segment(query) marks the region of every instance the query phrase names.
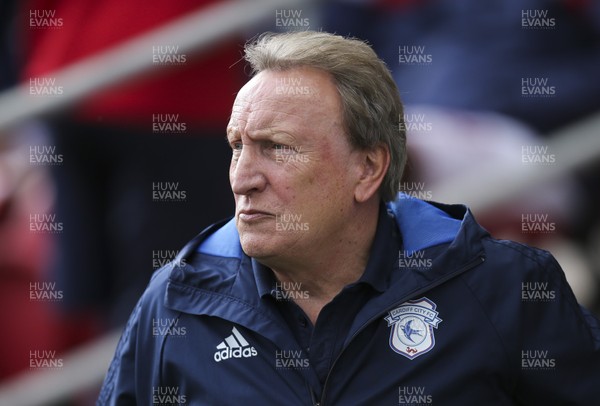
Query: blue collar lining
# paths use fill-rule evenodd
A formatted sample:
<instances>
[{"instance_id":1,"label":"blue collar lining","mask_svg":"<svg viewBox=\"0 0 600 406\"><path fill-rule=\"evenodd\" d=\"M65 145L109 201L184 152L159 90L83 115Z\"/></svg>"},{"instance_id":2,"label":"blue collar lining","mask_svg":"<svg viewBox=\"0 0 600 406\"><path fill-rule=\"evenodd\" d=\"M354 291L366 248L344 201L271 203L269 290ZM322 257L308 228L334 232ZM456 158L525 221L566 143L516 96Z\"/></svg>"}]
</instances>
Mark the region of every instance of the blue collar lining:
<instances>
[{"instance_id":1,"label":"blue collar lining","mask_svg":"<svg viewBox=\"0 0 600 406\"><path fill-rule=\"evenodd\" d=\"M449 214L427 202L413 198L407 195L400 193L395 201L388 203L388 208L392 211L396 218L400 231L403 242L404 250L411 252L419 251L431 247L453 241L458 233L463 221L450 217Z\"/></svg>"}]
</instances>

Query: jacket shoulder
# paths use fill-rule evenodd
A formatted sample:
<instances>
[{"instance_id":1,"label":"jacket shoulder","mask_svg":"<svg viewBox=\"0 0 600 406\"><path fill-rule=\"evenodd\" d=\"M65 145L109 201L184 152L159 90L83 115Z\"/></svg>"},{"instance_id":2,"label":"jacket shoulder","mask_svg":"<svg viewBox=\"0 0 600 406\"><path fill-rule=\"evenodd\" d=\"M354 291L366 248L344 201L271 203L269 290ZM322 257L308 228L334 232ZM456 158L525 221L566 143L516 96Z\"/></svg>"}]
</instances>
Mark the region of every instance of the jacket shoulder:
<instances>
[{"instance_id":1,"label":"jacket shoulder","mask_svg":"<svg viewBox=\"0 0 600 406\"><path fill-rule=\"evenodd\" d=\"M498 240L490 237L483 240L487 260L479 267L461 276L496 335L505 355L507 364L512 371L511 376L517 377L514 383L515 395L525 403L533 401L531 393L544 394L544 399L549 404L559 399L565 403L575 400L588 400L599 393L589 385L590 379L600 378L597 366L600 361L600 329L598 320L578 304L562 269L554 257L547 251L512 241ZM534 368L539 365L553 368L552 374L545 374Z\"/></svg>"},{"instance_id":2,"label":"jacket shoulder","mask_svg":"<svg viewBox=\"0 0 600 406\"><path fill-rule=\"evenodd\" d=\"M488 237L483 240L486 247L486 251L491 252L497 251L501 255L507 255L512 260L521 260L525 262L530 262L539 266L545 266L548 261L558 264L552 255L549 251L511 240L505 240Z\"/></svg>"}]
</instances>

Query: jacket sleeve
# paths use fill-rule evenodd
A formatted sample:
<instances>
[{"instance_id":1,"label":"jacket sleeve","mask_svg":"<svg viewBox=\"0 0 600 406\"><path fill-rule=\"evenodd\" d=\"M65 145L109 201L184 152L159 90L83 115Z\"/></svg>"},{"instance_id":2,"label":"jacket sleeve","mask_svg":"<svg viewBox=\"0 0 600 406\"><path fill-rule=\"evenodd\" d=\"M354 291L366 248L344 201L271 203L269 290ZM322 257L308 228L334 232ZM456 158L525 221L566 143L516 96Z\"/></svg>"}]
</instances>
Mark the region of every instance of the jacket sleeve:
<instances>
[{"instance_id":1,"label":"jacket sleeve","mask_svg":"<svg viewBox=\"0 0 600 406\"><path fill-rule=\"evenodd\" d=\"M525 318L522 320L523 338L523 347L520 358L521 370L521 378L517 389L518 397L528 404L539 404L540 400L545 404L573 404L588 405L595 404L600 398L600 323L589 311L579 306L562 270L554 258L547 254L543 264L539 279L547 278L548 282L546 292L538 286L540 293L536 293L535 282L526 289L522 288L521 294L529 295L532 287L534 296L547 297L549 300L523 304Z\"/></svg>"},{"instance_id":2,"label":"jacket sleeve","mask_svg":"<svg viewBox=\"0 0 600 406\"><path fill-rule=\"evenodd\" d=\"M600 323L592 314L578 304L561 268L555 259L546 251L525 247L515 246L522 255L516 255L514 265L520 269L512 269L510 278L513 292L509 295L512 301L518 301L505 307L507 320L504 321L503 332L516 376L514 397L520 404L531 405L563 405L567 404L582 405L598 404L600 397ZM519 298L515 297L514 291L518 292Z\"/></svg>"},{"instance_id":3,"label":"jacket sleeve","mask_svg":"<svg viewBox=\"0 0 600 406\"><path fill-rule=\"evenodd\" d=\"M150 335L153 319L160 316L164 310L163 300L166 286L170 272L170 266L165 266L154 273L148 286L132 312L117 346L114 357L107 373L97 401L97 406L112 405L124 406L151 403L152 387L158 385L156 373L159 368L159 359L158 355L161 342Z\"/></svg>"},{"instance_id":4,"label":"jacket sleeve","mask_svg":"<svg viewBox=\"0 0 600 406\"><path fill-rule=\"evenodd\" d=\"M127 405L136 405L135 386L135 378L136 374L135 367L136 338L141 310L142 304L142 300L140 300L134 309L128 321L117 346L114 356L104 380L97 402L97 406L114 405L124 406Z\"/></svg>"}]
</instances>

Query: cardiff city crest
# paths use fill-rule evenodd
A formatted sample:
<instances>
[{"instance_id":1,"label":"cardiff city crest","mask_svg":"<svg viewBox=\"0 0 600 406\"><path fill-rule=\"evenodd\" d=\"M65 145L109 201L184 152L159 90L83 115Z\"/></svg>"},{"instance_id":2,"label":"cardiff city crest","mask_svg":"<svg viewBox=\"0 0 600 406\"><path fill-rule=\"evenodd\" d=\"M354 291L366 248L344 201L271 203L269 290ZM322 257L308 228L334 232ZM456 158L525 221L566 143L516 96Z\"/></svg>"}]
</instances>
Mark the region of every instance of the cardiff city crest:
<instances>
[{"instance_id":1,"label":"cardiff city crest","mask_svg":"<svg viewBox=\"0 0 600 406\"><path fill-rule=\"evenodd\" d=\"M392 326L390 337L390 345L391 349L411 360L430 351L435 345L434 328L437 329L438 324L443 320L438 317L436 309L436 304L427 298L424 297L420 299L407 301L398 307L390 311L388 316L384 318L388 322L388 326Z\"/></svg>"}]
</instances>

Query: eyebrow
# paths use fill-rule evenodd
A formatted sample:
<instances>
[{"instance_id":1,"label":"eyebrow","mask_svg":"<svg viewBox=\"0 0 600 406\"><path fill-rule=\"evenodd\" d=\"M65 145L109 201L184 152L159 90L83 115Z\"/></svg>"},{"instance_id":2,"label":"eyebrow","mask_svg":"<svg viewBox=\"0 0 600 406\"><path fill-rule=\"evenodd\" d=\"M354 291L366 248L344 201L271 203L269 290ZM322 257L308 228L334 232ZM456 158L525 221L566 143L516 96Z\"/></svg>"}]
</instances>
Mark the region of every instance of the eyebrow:
<instances>
[{"instance_id":1,"label":"eyebrow","mask_svg":"<svg viewBox=\"0 0 600 406\"><path fill-rule=\"evenodd\" d=\"M281 140L281 138L285 138L287 140L296 138L293 135L285 131L278 130L274 130L271 126L263 129L252 131L252 134L246 134L247 137L252 141L258 142L262 141L267 140L273 137L276 139ZM240 133L237 127L229 127L226 134L226 139L228 142L235 137L240 136Z\"/></svg>"},{"instance_id":2,"label":"eyebrow","mask_svg":"<svg viewBox=\"0 0 600 406\"><path fill-rule=\"evenodd\" d=\"M238 131L237 127L232 127L228 126L226 130L226 134L225 137L227 141L228 141L236 135L239 134L239 129Z\"/></svg>"}]
</instances>

